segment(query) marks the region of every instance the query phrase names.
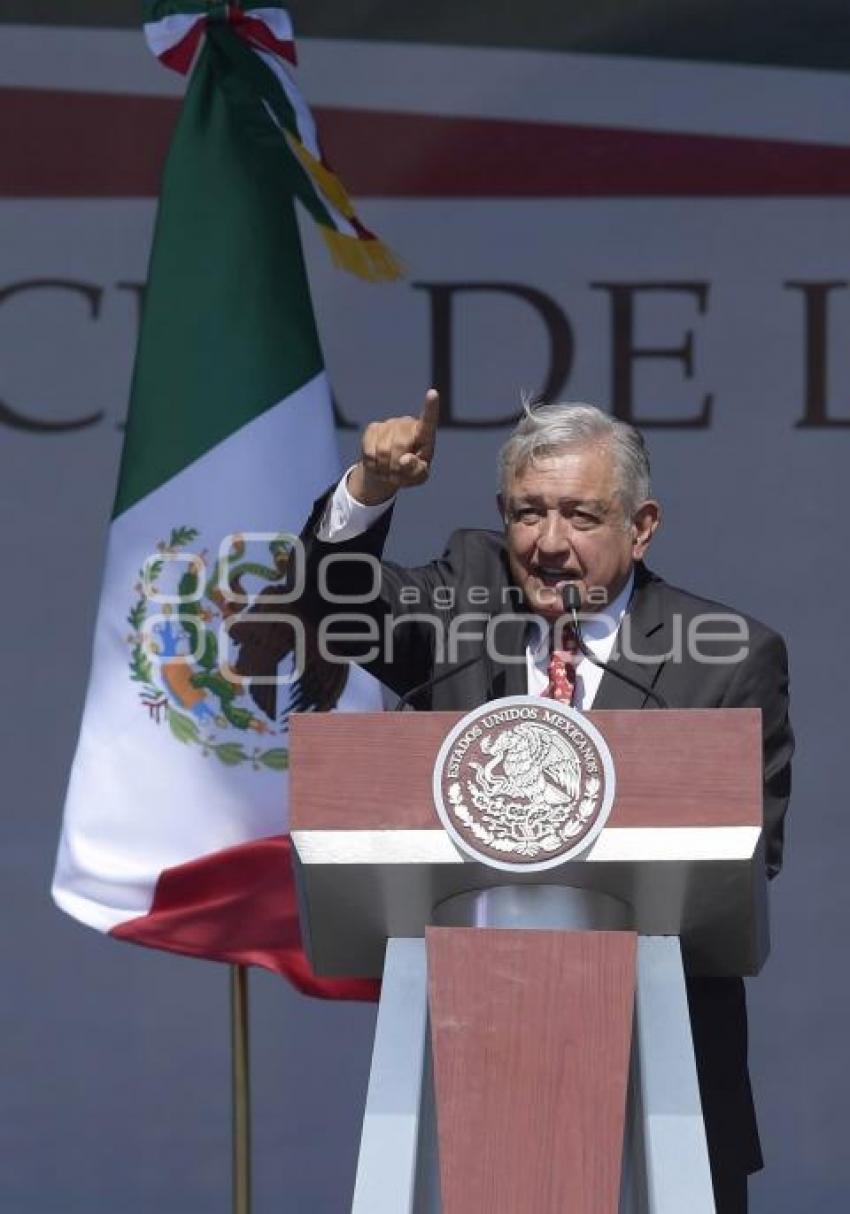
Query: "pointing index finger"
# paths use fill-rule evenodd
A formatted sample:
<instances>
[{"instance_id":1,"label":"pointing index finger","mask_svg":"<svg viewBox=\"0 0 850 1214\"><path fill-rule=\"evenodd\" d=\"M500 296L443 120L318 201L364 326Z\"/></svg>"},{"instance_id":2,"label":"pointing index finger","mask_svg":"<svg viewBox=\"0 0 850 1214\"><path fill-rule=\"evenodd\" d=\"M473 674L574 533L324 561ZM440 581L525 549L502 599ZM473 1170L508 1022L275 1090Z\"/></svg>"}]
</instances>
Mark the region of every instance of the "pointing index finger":
<instances>
[{"instance_id":1,"label":"pointing index finger","mask_svg":"<svg viewBox=\"0 0 850 1214\"><path fill-rule=\"evenodd\" d=\"M420 443L427 445L433 444L435 439L439 421L439 410L440 404L438 392L432 388L426 393L417 428L417 438Z\"/></svg>"}]
</instances>

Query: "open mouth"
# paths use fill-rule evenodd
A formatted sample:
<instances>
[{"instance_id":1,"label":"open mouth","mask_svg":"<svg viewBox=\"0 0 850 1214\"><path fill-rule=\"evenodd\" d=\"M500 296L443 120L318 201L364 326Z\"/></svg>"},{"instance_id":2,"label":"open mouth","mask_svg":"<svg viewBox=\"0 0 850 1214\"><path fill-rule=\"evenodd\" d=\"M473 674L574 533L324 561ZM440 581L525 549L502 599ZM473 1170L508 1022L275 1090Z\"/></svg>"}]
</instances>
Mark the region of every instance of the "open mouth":
<instances>
[{"instance_id":1,"label":"open mouth","mask_svg":"<svg viewBox=\"0 0 850 1214\"><path fill-rule=\"evenodd\" d=\"M545 586L553 589L566 583L578 580L577 575L571 571L567 571L561 568L557 568L540 565L535 565L533 569L534 576Z\"/></svg>"}]
</instances>

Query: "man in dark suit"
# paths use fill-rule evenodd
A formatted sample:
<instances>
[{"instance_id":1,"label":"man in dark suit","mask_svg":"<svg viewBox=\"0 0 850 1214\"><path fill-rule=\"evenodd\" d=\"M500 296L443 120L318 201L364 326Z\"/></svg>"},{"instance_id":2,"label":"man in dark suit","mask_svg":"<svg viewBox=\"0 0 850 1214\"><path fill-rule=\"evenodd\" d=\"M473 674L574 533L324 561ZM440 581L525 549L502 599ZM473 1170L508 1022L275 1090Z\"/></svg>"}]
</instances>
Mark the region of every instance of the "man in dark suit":
<instances>
[{"instance_id":1,"label":"man in dark suit","mask_svg":"<svg viewBox=\"0 0 850 1214\"><path fill-rule=\"evenodd\" d=\"M502 453L499 505L505 532L456 531L441 559L412 570L381 559L395 493L426 481L435 447L438 399L429 392L421 415L373 423L364 433L361 458L332 493L319 501L305 530L307 565L303 608L313 625L335 613L344 617L336 652L363 660L368 669L400 695L434 679L414 700L419 708L466 709L503 695L549 692L551 649L563 619L563 587L572 582L580 594L586 641L595 657L661 695L670 707L761 707L764 737L764 816L768 873L773 877L781 864L783 820L788 799L793 741L787 713L787 660L782 638L759 622L670 586L647 569L643 559L660 522L660 507L650 494L648 454L639 432L588 405L529 408ZM747 1032L743 982L736 978L689 978L687 990L718 1212L732 1214L747 1210L747 1175L762 1165L747 1068ZM580 708L651 708L651 696L585 659L575 667L574 704ZM360 617L363 645L353 641L352 612ZM333 649L334 628L327 629L324 642Z\"/></svg>"}]
</instances>

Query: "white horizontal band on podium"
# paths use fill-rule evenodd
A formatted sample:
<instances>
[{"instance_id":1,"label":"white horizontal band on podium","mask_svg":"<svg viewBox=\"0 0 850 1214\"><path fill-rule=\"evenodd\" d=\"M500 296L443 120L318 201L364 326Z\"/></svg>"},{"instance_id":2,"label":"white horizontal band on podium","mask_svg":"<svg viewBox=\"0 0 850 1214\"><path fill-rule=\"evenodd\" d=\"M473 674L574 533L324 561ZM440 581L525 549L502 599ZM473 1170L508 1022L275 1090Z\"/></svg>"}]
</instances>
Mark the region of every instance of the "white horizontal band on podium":
<instances>
[{"instance_id":1,"label":"white horizontal band on podium","mask_svg":"<svg viewBox=\"0 0 850 1214\"><path fill-rule=\"evenodd\" d=\"M761 834L760 828L753 826L679 827L606 828L577 863L647 861L724 861L749 860L753 855ZM303 864L461 864L470 862L457 848L445 832L437 828L405 830L301 830L291 832L299 856Z\"/></svg>"}]
</instances>

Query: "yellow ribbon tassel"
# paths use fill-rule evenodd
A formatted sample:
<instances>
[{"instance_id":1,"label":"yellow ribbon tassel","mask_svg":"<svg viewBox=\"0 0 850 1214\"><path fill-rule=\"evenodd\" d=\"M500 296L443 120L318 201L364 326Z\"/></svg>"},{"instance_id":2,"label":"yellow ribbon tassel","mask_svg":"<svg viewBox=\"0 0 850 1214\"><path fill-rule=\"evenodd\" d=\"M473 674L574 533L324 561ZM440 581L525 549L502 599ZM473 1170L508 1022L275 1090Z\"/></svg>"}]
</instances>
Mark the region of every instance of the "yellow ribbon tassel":
<instances>
[{"instance_id":1,"label":"yellow ribbon tassel","mask_svg":"<svg viewBox=\"0 0 850 1214\"><path fill-rule=\"evenodd\" d=\"M395 281L404 275L404 266L387 246L376 238L362 238L342 233L321 223L319 229L330 251L333 261L338 267L370 281ZM286 132L286 138L291 149L322 195L349 223L356 217L349 197L339 178L314 157L298 139Z\"/></svg>"},{"instance_id":2,"label":"yellow ribbon tassel","mask_svg":"<svg viewBox=\"0 0 850 1214\"><path fill-rule=\"evenodd\" d=\"M335 229L319 224L319 230L328 247L335 265L362 278L375 282L396 280L404 275L404 269L401 263L388 247L376 238L364 239L341 233Z\"/></svg>"}]
</instances>

